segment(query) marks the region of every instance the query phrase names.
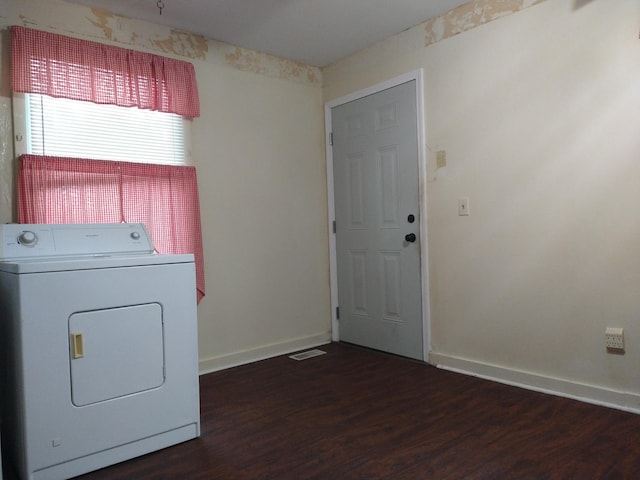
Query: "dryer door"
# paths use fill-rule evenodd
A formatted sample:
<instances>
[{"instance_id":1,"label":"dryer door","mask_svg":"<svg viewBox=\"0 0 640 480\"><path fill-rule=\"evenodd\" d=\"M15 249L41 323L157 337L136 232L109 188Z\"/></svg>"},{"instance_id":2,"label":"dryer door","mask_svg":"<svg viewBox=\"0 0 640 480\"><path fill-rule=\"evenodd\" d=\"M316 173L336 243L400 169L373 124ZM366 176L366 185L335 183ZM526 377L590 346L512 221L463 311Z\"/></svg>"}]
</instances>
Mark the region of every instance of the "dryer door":
<instances>
[{"instance_id":1,"label":"dryer door","mask_svg":"<svg viewBox=\"0 0 640 480\"><path fill-rule=\"evenodd\" d=\"M158 303L147 304L74 313L69 318L70 355L72 401L75 406L84 406L156 388L164 384L164 352L162 308Z\"/></svg>"}]
</instances>

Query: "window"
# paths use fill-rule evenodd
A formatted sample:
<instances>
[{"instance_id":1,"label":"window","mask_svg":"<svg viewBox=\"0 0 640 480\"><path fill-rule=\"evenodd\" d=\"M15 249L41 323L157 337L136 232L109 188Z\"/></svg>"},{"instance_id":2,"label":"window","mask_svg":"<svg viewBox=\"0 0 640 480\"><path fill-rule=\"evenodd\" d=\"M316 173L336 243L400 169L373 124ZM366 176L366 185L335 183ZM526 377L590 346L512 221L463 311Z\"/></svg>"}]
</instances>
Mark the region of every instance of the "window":
<instances>
[{"instance_id":1,"label":"window","mask_svg":"<svg viewBox=\"0 0 640 480\"><path fill-rule=\"evenodd\" d=\"M16 150L19 155L25 153L30 154L165 164L181 165L189 163L187 146L190 122L177 114L110 105L103 105L36 94L14 94L14 103L16 138Z\"/></svg>"},{"instance_id":2,"label":"window","mask_svg":"<svg viewBox=\"0 0 640 480\"><path fill-rule=\"evenodd\" d=\"M197 182L195 167L188 165L188 119L199 117L200 111L195 70L192 64L179 60L36 30L14 25L11 29L11 85L14 96L14 122L16 153L21 159L18 168L18 220L22 223L83 223L124 222L145 224L159 253L193 253L195 258L197 299L204 297L204 265Z\"/></svg>"}]
</instances>

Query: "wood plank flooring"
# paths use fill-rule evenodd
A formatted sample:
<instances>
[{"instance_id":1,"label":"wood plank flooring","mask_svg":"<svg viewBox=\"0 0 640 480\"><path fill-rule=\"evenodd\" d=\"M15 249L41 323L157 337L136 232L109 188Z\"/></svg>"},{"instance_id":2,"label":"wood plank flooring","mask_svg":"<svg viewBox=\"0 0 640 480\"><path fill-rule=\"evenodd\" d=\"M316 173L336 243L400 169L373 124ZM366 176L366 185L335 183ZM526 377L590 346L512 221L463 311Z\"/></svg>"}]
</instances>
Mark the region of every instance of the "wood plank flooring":
<instances>
[{"instance_id":1,"label":"wood plank flooring","mask_svg":"<svg viewBox=\"0 0 640 480\"><path fill-rule=\"evenodd\" d=\"M328 354L297 362L285 356L202 376L201 385L202 437L77 478L82 480L247 479L315 479L319 480L382 479L490 480L515 479L640 479L640 415L615 410L516 388L442 370L417 362L343 344L320 346Z\"/></svg>"}]
</instances>

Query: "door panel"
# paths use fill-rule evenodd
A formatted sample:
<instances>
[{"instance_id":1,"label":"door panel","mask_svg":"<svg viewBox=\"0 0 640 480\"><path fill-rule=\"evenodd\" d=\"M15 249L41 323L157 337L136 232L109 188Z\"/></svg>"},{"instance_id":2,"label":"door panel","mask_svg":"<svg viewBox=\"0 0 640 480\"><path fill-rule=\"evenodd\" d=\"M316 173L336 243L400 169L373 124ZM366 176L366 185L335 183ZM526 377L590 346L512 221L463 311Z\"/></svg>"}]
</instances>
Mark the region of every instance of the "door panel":
<instances>
[{"instance_id":1,"label":"door panel","mask_svg":"<svg viewBox=\"0 0 640 480\"><path fill-rule=\"evenodd\" d=\"M397 146L386 147L377 151L381 179L380 183L381 217L380 228L400 228L399 213L399 201L398 192L399 188L398 181L398 155Z\"/></svg>"},{"instance_id":2,"label":"door panel","mask_svg":"<svg viewBox=\"0 0 640 480\"><path fill-rule=\"evenodd\" d=\"M340 316L340 340L414 358L423 359L422 338L422 305L420 267L420 241L418 153L415 81L411 81L366 97L332 108L334 179L336 222L336 243ZM415 242L405 241L405 234L415 234ZM409 214L416 217L412 224L407 221Z\"/></svg>"},{"instance_id":3,"label":"door panel","mask_svg":"<svg viewBox=\"0 0 640 480\"><path fill-rule=\"evenodd\" d=\"M354 229L367 228L365 221L365 208L363 171L364 153L350 155L347 159L348 165L348 169L349 201L348 207L349 213L350 227Z\"/></svg>"},{"instance_id":4,"label":"door panel","mask_svg":"<svg viewBox=\"0 0 640 480\"><path fill-rule=\"evenodd\" d=\"M70 338L82 339L81 355L77 353L79 345L71 345L70 369L71 373L71 396L74 405L78 407L106 401L159 387L164 383L164 344L162 308L159 303L146 304L84 312L76 312L69 317L69 328Z\"/></svg>"}]
</instances>

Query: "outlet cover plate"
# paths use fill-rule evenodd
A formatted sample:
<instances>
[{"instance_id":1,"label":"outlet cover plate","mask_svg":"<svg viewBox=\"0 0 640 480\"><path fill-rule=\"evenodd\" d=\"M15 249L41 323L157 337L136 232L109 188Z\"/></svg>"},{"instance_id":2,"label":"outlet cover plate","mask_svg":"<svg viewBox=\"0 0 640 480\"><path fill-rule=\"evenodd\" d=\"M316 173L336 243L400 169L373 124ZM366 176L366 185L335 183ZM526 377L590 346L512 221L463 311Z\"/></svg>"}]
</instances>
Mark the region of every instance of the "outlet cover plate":
<instances>
[{"instance_id":1,"label":"outlet cover plate","mask_svg":"<svg viewBox=\"0 0 640 480\"><path fill-rule=\"evenodd\" d=\"M607 327L605 332L605 336L606 346L608 350L619 352L624 352L625 348L624 341L624 329L620 327Z\"/></svg>"}]
</instances>

